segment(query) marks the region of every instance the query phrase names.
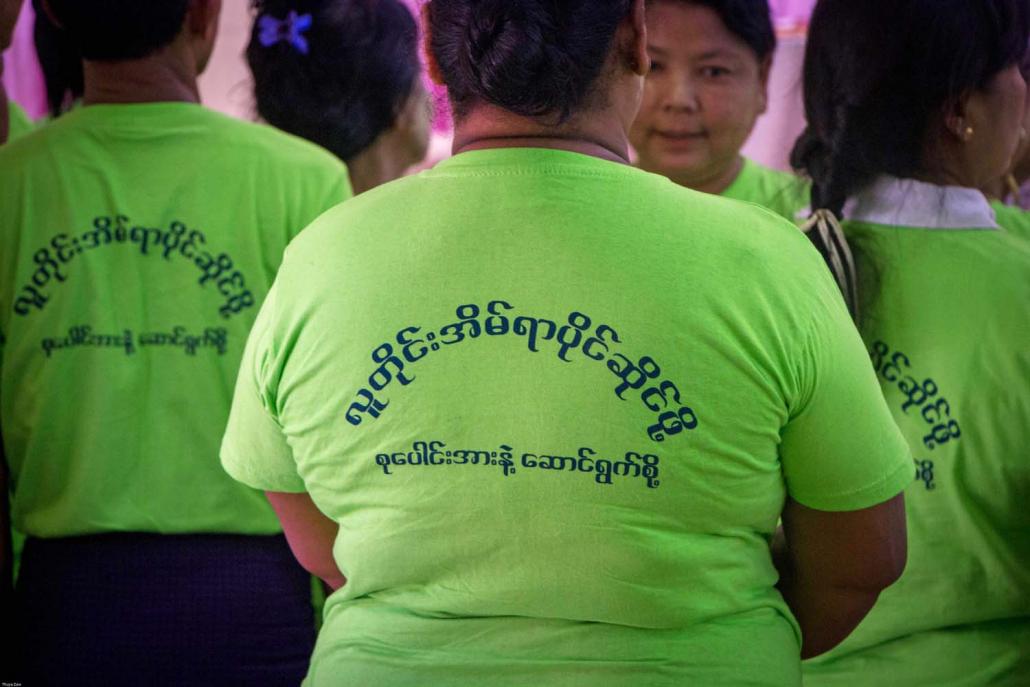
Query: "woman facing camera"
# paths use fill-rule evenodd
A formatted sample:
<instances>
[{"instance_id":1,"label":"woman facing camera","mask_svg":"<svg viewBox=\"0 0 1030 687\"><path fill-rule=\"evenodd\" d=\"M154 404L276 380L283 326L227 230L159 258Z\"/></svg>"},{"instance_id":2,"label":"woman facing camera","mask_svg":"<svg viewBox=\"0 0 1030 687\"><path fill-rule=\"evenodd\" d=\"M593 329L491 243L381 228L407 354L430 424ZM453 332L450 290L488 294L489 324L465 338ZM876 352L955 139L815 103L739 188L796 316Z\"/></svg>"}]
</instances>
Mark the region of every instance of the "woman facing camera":
<instances>
[{"instance_id":1,"label":"woman facing camera","mask_svg":"<svg viewBox=\"0 0 1030 687\"><path fill-rule=\"evenodd\" d=\"M768 84L776 41L767 0L656 0L647 4L648 44L652 65L647 81L641 110L630 135L642 169L663 175L688 188L762 205L792 221L799 219L809 202L807 186L793 175L767 168L742 156L741 151L768 102Z\"/></svg>"},{"instance_id":2,"label":"woman facing camera","mask_svg":"<svg viewBox=\"0 0 1030 687\"><path fill-rule=\"evenodd\" d=\"M421 162L426 155L430 134L431 104L423 84L418 49L418 27L408 8L399 0L256 0L257 15L246 56L254 78L257 112L263 120L283 130L321 145L346 162L355 194L400 177L408 168Z\"/></svg>"},{"instance_id":3,"label":"woman facing camera","mask_svg":"<svg viewBox=\"0 0 1030 687\"><path fill-rule=\"evenodd\" d=\"M912 480L910 455L886 408L857 333L823 262L797 227L757 207L692 192L629 165L628 130L638 111L648 65L644 0L432 0L426 8L432 71L448 88L455 115L455 156L427 172L385 185L331 210L294 241L247 348L221 458L235 478L269 493L301 563L333 585L307 685L569 686L799 685L802 657L824 652L845 637L905 565L902 488ZM785 548L770 546L781 515L786 526Z\"/></svg>"},{"instance_id":4,"label":"woman facing camera","mask_svg":"<svg viewBox=\"0 0 1030 687\"><path fill-rule=\"evenodd\" d=\"M859 324L888 404L913 451L915 481L906 492L909 529L909 565L901 580L884 594L867 619L839 649L807 668L805 682L813 687L1026 685L1030 670L1030 463L1026 460L1030 438L1030 243L998 227L990 205L978 190L1007 171L1020 139L1026 87L1018 66L1027 47L1026 0L822 0L814 10L805 69L805 97L809 128L795 149L795 162L813 178L813 202L824 224L833 223L826 210L845 217L844 229L856 257Z\"/></svg>"}]
</instances>

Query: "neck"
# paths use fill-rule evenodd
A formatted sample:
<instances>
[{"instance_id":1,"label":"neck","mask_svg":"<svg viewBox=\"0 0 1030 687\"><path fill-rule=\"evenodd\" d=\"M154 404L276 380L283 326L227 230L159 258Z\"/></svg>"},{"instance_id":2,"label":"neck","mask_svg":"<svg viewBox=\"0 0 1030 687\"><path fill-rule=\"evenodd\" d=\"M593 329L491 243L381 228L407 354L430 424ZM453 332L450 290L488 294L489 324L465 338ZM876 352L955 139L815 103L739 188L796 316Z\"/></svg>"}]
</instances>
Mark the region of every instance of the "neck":
<instances>
[{"instance_id":1,"label":"neck","mask_svg":"<svg viewBox=\"0 0 1030 687\"><path fill-rule=\"evenodd\" d=\"M716 195L720 195L724 192L736 181L743 169L744 163L744 158L738 155L729 166L703 178L674 178L673 180L678 184L696 191Z\"/></svg>"},{"instance_id":2,"label":"neck","mask_svg":"<svg viewBox=\"0 0 1030 687\"><path fill-rule=\"evenodd\" d=\"M974 166L964 153L962 145L944 140L925 148L921 163L922 171L914 175L915 179L939 186L955 186L971 188L978 188L988 182L985 178L976 179L972 171Z\"/></svg>"},{"instance_id":3,"label":"neck","mask_svg":"<svg viewBox=\"0 0 1030 687\"><path fill-rule=\"evenodd\" d=\"M1008 194L1009 190L1005 179L998 179L982 188L983 193L991 200L1004 200Z\"/></svg>"},{"instance_id":4,"label":"neck","mask_svg":"<svg viewBox=\"0 0 1030 687\"><path fill-rule=\"evenodd\" d=\"M972 183L960 173L955 173L949 170L943 169L935 171L921 173L914 175L915 179L938 186L951 186L977 188L976 184Z\"/></svg>"},{"instance_id":5,"label":"neck","mask_svg":"<svg viewBox=\"0 0 1030 687\"><path fill-rule=\"evenodd\" d=\"M623 164L629 164L629 145L624 126L615 113L607 110L592 113L588 116L574 117L564 124L553 126L488 105L480 105L456 123L453 150L454 154L480 149L522 147L548 148L580 153Z\"/></svg>"},{"instance_id":6,"label":"neck","mask_svg":"<svg viewBox=\"0 0 1030 687\"><path fill-rule=\"evenodd\" d=\"M163 102L177 102L200 103L200 97L196 70L188 61L170 59L170 52L166 50L142 59L118 62L84 61L84 90L83 101L85 105Z\"/></svg>"},{"instance_id":7,"label":"neck","mask_svg":"<svg viewBox=\"0 0 1030 687\"><path fill-rule=\"evenodd\" d=\"M412 163L404 156L397 153L393 148L388 132L378 137L373 144L346 162L354 195L358 195L378 186L401 177Z\"/></svg>"}]
</instances>

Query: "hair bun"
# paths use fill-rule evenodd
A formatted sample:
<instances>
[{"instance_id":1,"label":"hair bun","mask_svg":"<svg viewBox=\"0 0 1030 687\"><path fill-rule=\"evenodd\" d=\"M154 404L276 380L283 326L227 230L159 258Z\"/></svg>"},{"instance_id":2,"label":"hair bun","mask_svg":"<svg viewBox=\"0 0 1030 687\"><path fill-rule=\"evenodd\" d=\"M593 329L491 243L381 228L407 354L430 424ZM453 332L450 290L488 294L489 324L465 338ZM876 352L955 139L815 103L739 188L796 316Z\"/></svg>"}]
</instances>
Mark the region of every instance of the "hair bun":
<instances>
[{"instance_id":1,"label":"hair bun","mask_svg":"<svg viewBox=\"0 0 1030 687\"><path fill-rule=\"evenodd\" d=\"M505 107L518 108L533 114L543 114L549 109L546 103L556 95L554 85L550 80L561 71L562 55L553 42L561 40L554 29L554 17L537 2L512 2L508 0L484 0L473 4L468 26L468 65L486 99Z\"/></svg>"},{"instance_id":2,"label":"hair bun","mask_svg":"<svg viewBox=\"0 0 1030 687\"><path fill-rule=\"evenodd\" d=\"M629 0L434 0L429 5L432 47L460 116L463 107L475 100L484 101L524 116L557 115L563 119L580 106L594 87L610 49L615 30L629 10Z\"/></svg>"}]
</instances>

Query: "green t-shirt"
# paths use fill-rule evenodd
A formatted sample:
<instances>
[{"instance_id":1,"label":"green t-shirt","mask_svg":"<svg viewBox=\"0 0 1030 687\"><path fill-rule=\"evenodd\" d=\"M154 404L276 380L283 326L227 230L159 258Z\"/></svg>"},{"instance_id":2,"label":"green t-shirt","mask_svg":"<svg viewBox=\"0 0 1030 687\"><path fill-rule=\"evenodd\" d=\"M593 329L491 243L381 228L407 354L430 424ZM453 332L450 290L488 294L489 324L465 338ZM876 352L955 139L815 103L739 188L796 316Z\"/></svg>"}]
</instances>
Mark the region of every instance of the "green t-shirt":
<instances>
[{"instance_id":1,"label":"green t-shirt","mask_svg":"<svg viewBox=\"0 0 1030 687\"><path fill-rule=\"evenodd\" d=\"M883 402L861 342L821 259L798 229L765 210L686 190L659 176L580 154L542 149L502 149L463 153L425 173L381 187L323 216L292 245L248 343L222 453L227 471L256 489L308 493L341 528L334 555L349 584L330 598L307 685L572 685L797 684L800 678L798 628L778 592L768 545L788 493L809 506L830 510L860 509L890 499L912 480L910 456Z\"/></svg>"},{"instance_id":2,"label":"green t-shirt","mask_svg":"<svg viewBox=\"0 0 1030 687\"><path fill-rule=\"evenodd\" d=\"M9 118L8 141L12 140L30 132L33 128L32 122L22 108L12 101L8 100L8 114Z\"/></svg>"},{"instance_id":3,"label":"green t-shirt","mask_svg":"<svg viewBox=\"0 0 1030 687\"><path fill-rule=\"evenodd\" d=\"M810 187L804 180L790 173L765 167L744 157L744 163L740 173L734 181L721 195L727 198L758 204L795 223L800 223L807 219L810 202Z\"/></svg>"},{"instance_id":4,"label":"green t-shirt","mask_svg":"<svg viewBox=\"0 0 1030 687\"><path fill-rule=\"evenodd\" d=\"M280 528L263 495L228 479L219 465L218 450L246 337L290 240L314 218L350 195L345 168L330 153L270 128L237 121L190 103L85 106L0 149L0 426L14 486L12 510L15 528L35 537L56 537L108 531L274 533Z\"/></svg>"},{"instance_id":5,"label":"green t-shirt","mask_svg":"<svg viewBox=\"0 0 1030 687\"><path fill-rule=\"evenodd\" d=\"M880 183L846 214L848 236L857 253L865 318L862 328L888 404L913 450L915 482L906 492L909 540L907 568L900 581L885 591L868 617L839 649L806 667L805 683L813 687L1026 685L1030 674L1030 421L1030 244L994 227L988 203L974 190L936 188L919 182Z\"/></svg>"},{"instance_id":6,"label":"green t-shirt","mask_svg":"<svg viewBox=\"0 0 1030 687\"><path fill-rule=\"evenodd\" d=\"M1026 211L1019 207L1007 205L998 201L993 201L991 205L995 212L998 225L1007 232L1024 239L1030 239L1030 211Z\"/></svg>"}]
</instances>

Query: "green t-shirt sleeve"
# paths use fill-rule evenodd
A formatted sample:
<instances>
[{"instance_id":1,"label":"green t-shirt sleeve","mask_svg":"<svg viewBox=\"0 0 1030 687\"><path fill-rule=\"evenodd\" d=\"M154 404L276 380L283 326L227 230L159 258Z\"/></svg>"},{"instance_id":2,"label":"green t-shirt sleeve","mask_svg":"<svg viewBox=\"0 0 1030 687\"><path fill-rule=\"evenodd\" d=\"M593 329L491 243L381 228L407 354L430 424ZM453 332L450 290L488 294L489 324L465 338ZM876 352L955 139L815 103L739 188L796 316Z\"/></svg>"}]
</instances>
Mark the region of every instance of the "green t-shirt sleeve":
<instances>
[{"instance_id":1,"label":"green t-shirt sleeve","mask_svg":"<svg viewBox=\"0 0 1030 687\"><path fill-rule=\"evenodd\" d=\"M275 373L273 337L273 323L276 287L272 288L248 339L238 377L228 424L221 448L221 459L224 469L237 481L259 490L286 493L302 493L307 490L304 482L298 473L292 450L277 418L274 389Z\"/></svg>"},{"instance_id":2,"label":"green t-shirt sleeve","mask_svg":"<svg viewBox=\"0 0 1030 687\"><path fill-rule=\"evenodd\" d=\"M789 495L809 508L826 511L848 511L868 508L893 498L914 480L915 473L909 447L890 414L863 343L837 293L823 296L813 310L816 317L806 337L799 365L795 372L798 392L781 438L781 458Z\"/></svg>"}]
</instances>

